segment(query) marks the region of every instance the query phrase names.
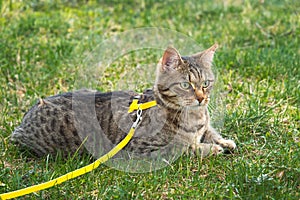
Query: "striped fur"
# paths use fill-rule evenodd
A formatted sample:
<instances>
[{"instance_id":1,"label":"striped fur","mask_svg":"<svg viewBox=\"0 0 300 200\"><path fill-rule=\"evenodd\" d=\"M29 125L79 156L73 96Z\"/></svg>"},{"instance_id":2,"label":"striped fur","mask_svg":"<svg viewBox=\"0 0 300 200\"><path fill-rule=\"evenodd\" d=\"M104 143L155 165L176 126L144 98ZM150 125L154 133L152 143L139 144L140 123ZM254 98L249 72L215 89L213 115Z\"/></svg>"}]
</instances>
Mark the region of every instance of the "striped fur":
<instances>
[{"instance_id":1,"label":"striped fur","mask_svg":"<svg viewBox=\"0 0 300 200\"><path fill-rule=\"evenodd\" d=\"M141 95L140 102L156 100L158 105L144 111L142 120L133 138L125 148L123 153L139 157L155 157L159 155L169 155L176 149L184 152L190 148L203 156L222 153L224 147L233 150L236 146L232 140L223 139L210 125L210 119L207 107L209 100L209 94L213 86L214 76L211 70L212 59L217 46L215 45L206 50L191 56L181 57L176 49L169 47L165 52L157 67L157 75L155 84L152 90L147 90ZM89 90L82 90L49 97L39 101L26 113L20 126L16 128L11 137L13 141L27 147L39 156L54 154L59 151L66 155L87 151L97 157L108 151L125 137L136 117L135 113L127 113L128 108L133 99L138 94L128 91L120 91L105 93Z\"/></svg>"}]
</instances>

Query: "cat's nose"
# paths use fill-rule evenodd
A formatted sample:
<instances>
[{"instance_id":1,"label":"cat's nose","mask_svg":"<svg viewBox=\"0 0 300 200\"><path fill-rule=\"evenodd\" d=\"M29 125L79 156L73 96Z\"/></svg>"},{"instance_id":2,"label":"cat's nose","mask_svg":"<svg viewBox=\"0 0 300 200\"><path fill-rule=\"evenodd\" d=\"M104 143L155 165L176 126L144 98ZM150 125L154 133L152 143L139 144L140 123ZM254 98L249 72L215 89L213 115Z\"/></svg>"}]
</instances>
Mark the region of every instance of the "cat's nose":
<instances>
[{"instance_id":1,"label":"cat's nose","mask_svg":"<svg viewBox=\"0 0 300 200\"><path fill-rule=\"evenodd\" d=\"M201 90L195 89L195 94L196 98L200 104L205 98L205 96Z\"/></svg>"},{"instance_id":2,"label":"cat's nose","mask_svg":"<svg viewBox=\"0 0 300 200\"><path fill-rule=\"evenodd\" d=\"M199 103L200 105L201 103L204 99L205 98L197 98L197 99Z\"/></svg>"}]
</instances>

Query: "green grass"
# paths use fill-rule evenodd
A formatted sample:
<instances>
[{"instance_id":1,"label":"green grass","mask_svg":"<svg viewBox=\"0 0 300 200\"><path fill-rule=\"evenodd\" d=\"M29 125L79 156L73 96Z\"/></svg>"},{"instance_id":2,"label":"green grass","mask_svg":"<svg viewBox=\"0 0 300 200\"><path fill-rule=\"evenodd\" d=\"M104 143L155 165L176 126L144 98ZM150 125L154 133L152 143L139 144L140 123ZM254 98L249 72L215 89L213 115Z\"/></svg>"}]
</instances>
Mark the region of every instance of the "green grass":
<instances>
[{"instance_id":1,"label":"green grass","mask_svg":"<svg viewBox=\"0 0 300 200\"><path fill-rule=\"evenodd\" d=\"M11 191L52 179L91 162L89 158L75 158L65 161L58 157L37 159L22 151L9 142L10 134L20 122L23 115L38 98L52 95L73 89L76 75L87 53L91 51L104 40L124 31L139 27L164 27L186 34L204 47L208 47L217 41L221 46L215 58L215 63L223 83L232 85L233 91L227 95L225 123L222 135L235 139L239 150L232 155L206 158L202 160L194 157L183 156L170 166L154 172L142 174L132 174L119 171L103 166L93 172L50 189L25 196L29 199L157 199L300 199L300 70L299 65L300 5L299 1L278 0L261 2L259 1L187 1L170 2L166 1L130 1L122 3L100 1L98 3L79 1L27 1L20 2L0 1L0 113L0 193ZM118 75L135 67L137 62L144 62L134 57L115 62L116 70L108 70L105 76L99 78L103 83L100 89L109 89L111 84L116 84ZM157 57L149 55L148 60Z\"/></svg>"}]
</instances>

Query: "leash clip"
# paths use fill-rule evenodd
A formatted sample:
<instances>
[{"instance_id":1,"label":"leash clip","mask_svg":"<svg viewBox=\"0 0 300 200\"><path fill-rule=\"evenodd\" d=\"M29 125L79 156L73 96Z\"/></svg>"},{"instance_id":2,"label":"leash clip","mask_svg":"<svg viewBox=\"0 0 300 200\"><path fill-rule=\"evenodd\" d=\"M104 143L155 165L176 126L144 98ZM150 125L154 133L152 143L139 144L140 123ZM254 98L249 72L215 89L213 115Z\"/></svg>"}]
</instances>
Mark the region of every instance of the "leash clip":
<instances>
[{"instance_id":1,"label":"leash clip","mask_svg":"<svg viewBox=\"0 0 300 200\"><path fill-rule=\"evenodd\" d=\"M136 121L133 123L132 128L136 129L135 128L137 127L139 123L142 119L142 109L139 108L137 111L137 116Z\"/></svg>"}]
</instances>

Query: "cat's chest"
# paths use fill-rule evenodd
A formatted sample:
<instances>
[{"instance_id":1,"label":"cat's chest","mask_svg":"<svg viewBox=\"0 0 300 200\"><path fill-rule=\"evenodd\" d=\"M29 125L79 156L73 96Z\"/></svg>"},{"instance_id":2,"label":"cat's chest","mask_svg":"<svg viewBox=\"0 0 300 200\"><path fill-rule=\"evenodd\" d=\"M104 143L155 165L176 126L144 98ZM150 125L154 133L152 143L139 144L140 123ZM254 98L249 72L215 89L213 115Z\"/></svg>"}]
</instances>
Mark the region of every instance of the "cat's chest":
<instances>
[{"instance_id":1,"label":"cat's chest","mask_svg":"<svg viewBox=\"0 0 300 200\"><path fill-rule=\"evenodd\" d=\"M181 115L181 123L183 123L187 130L196 131L197 131L207 124L209 119L209 117L206 109L204 108L199 108L195 109L192 109L187 111Z\"/></svg>"},{"instance_id":2,"label":"cat's chest","mask_svg":"<svg viewBox=\"0 0 300 200\"><path fill-rule=\"evenodd\" d=\"M181 123L179 127L181 127L179 131L181 139L189 143L189 144L194 143L195 143L201 139L207 129L209 122L209 116L207 110L204 108L197 108L199 109L189 110L188 112L181 116L182 118L180 123Z\"/></svg>"}]
</instances>

